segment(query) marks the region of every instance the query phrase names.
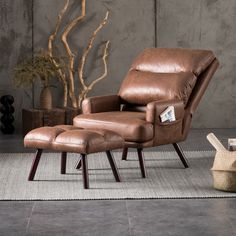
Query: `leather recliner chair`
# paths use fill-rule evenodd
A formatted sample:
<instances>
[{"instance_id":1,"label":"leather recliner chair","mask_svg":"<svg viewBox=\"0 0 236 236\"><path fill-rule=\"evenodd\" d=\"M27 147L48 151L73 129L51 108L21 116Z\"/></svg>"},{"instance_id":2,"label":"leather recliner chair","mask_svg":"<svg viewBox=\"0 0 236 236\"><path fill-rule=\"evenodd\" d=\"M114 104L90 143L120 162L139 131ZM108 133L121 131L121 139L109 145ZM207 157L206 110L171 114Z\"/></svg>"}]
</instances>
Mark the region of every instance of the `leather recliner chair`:
<instances>
[{"instance_id":1,"label":"leather recliner chair","mask_svg":"<svg viewBox=\"0 0 236 236\"><path fill-rule=\"evenodd\" d=\"M188 164L181 149L177 143L186 140L190 128L192 117L214 73L219 65L218 61L212 52L207 50L178 49L164 48L150 48L145 50L135 59L122 84L118 94L116 95L98 96L85 99L82 104L83 114L74 118L74 125L83 128L93 128L106 129L114 131L121 135L125 140L125 146L122 156L123 161L127 158L128 148L137 148L142 177L146 176L145 168L142 149L167 144L173 144L185 168L187 168ZM174 106L175 110L176 121L160 123L160 114L169 106Z\"/></svg>"}]
</instances>

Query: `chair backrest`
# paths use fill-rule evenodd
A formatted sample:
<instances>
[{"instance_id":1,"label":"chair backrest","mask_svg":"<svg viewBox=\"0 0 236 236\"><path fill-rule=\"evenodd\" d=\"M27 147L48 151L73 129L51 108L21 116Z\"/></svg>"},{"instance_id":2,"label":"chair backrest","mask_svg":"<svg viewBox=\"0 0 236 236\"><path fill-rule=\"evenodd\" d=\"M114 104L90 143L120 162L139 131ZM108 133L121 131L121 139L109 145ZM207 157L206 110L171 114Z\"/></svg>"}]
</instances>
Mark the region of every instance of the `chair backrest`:
<instances>
[{"instance_id":1,"label":"chair backrest","mask_svg":"<svg viewBox=\"0 0 236 236\"><path fill-rule=\"evenodd\" d=\"M188 134L191 123L192 117L209 83L219 64L219 63L212 51L204 50L189 49L155 48L150 48L145 50L135 59L120 88L119 95L124 105L122 110L145 111L146 104L153 101L177 99L184 101L185 107L185 111L184 118L180 126L181 130L178 134L176 138L178 142L185 140ZM167 143L171 140L163 141L162 139L160 129L155 133L154 144Z\"/></svg>"},{"instance_id":2,"label":"chair backrest","mask_svg":"<svg viewBox=\"0 0 236 236\"><path fill-rule=\"evenodd\" d=\"M136 105L140 106L144 106L148 103L153 101L160 100L179 99L184 101L185 106L191 113L194 112L208 84L218 65L218 61L212 51L204 50L174 48L148 48L141 53L134 61L121 86L119 94L123 103L131 107Z\"/></svg>"}]
</instances>

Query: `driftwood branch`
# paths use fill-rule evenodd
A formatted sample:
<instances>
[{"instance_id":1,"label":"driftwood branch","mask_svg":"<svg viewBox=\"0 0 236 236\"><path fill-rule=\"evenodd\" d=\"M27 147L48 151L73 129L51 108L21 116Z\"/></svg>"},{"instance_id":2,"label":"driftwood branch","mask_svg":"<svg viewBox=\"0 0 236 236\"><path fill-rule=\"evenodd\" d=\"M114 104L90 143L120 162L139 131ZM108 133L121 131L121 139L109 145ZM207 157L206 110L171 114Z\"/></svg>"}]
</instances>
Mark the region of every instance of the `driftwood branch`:
<instances>
[{"instance_id":1,"label":"driftwood branch","mask_svg":"<svg viewBox=\"0 0 236 236\"><path fill-rule=\"evenodd\" d=\"M107 41L105 44L104 50L103 52L103 56L102 58L104 66L104 72L100 77L95 80L88 86L83 87L83 88L80 94L79 95L78 104L80 108L81 106L82 101L86 98L86 97L89 91L92 90L95 85L96 84L100 81L106 78L107 74L107 64L108 50L110 42L111 41Z\"/></svg>"},{"instance_id":2,"label":"driftwood branch","mask_svg":"<svg viewBox=\"0 0 236 236\"><path fill-rule=\"evenodd\" d=\"M68 8L70 0L66 0L64 6L60 12L58 16L56 26L54 32L49 36L48 43L48 50L49 56L51 57L53 64L54 62L55 67L59 67L58 63L56 61L53 56L53 44L57 35L58 32L61 25L62 20ZM66 107L68 103L68 87L65 73L61 70L63 69L58 69L58 71L57 72L59 77L63 84L63 88L64 92L63 97L63 107Z\"/></svg>"},{"instance_id":3,"label":"driftwood branch","mask_svg":"<svg viewBox=\"0 0 236 236\"><path fill-rule=\"evenodd\" d=\"M54 32L49 36L48 43L48 52L54 64L58 70L58 76L63 83L64 93L63 106L66 107L68 102L68 98L69 96L72 106L72 107L76 108L80 107L83 100L87 95L90 90L92 90L95 85L96 84L107 76L107 59L108 55L109 41L106 42L104 47L102 60L104 65L104 71L102 75L88 85L85 82L84 74L84 70L87 60L89 54L94 44L96 37L99 32L106 24L108 20L109 15L109 11L107 11L105 17L99 25L95 30L89 40L88 44L83 53L80 62L78 66L78 78L80 82L81 86L80 92L77 97L75 93L75 87L74 83L75 77L75 56L72 51L69 45L68 40L68 36L72 29L76 26L81 22L82 22L86 15L86 0L81 0L81 14L68 23L65 27L63 33L62 31L61 39L67 55L68 61L66 72L60 68L59 63L54 59L53 54L53 44L55 40L61 26L62 21L67 11L69 6L70 0L65 0L65 3L58 16Z\"/></svg>"},{"instance_id":4,"label":"driftwood branch","mask_svg":"<svg viewBox=\"0 0 236 236\"><path fill-rule=\"evenodd\" d=\"M103 60L104 68L104 72L100 77L95 80L89 85L89 89L91 90L94 86L95 84L104 79L107 75L107 64L108 50L110 42L111 41L107 41L105 44L103 55L102 60Z\"/></svg>"},{"instance_id":5,"label":"driftwood branch","mask_svg":"<svg viewBox=\"0 0 236 236\"><path fill-rule=\"evenodd\" d=\"M68 79L69 85L69 94L72 104L73 107L76 108L78 107L77 100L75 95L74 76L74 66L75 56L72 52L69 46L67 39L67 37L71 30L79 23L83 20L86 14L86 0L82 0L81 6L82 10L81 15L77 17L68 24L62 34L61 40L62 40L64 46L68 56L68 69L69 75Z\"/></svg>"},{"instance_id":6,"label":"driftwood branch","mask_svg":"<svg viewBox=\"0 0 236 236\"><path fill-rule=\"evenodd\" d=\"M81 59L81 61L78 68L78 74L80 82L84 90L88 89L85 83L84 74L84 69L88 55L92 48L95 40L96 36L100 30L104 27L107 22L109 15L109 11L107 11L104 19L103 20L96 29L93 33L86 48L85 49Z\"/></svg>"}]
</instances>

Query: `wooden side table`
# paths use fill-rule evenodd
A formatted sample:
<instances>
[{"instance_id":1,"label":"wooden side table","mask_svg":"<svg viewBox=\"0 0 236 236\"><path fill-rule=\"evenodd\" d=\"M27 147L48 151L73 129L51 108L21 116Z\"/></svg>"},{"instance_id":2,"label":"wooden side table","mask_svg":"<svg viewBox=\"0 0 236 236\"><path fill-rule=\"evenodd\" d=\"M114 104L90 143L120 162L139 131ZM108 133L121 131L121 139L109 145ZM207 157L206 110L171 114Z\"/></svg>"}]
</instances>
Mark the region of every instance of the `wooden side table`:
<instances>
[{"instance_id":1,"label":"wooden side table","mask_svg":"<svg viewBox=\"0 0 236 236\"><path fill-rule=\"evenodd\" d=\"M22 112L22 131L24 136L30 131L36 128L46 126L52 126L64 124L71 125L73 124L73 118L79 114L80 114L80 109L68 108L54 108L50 110L34 109L23 109Z\"/></svg>"}]
</instances>

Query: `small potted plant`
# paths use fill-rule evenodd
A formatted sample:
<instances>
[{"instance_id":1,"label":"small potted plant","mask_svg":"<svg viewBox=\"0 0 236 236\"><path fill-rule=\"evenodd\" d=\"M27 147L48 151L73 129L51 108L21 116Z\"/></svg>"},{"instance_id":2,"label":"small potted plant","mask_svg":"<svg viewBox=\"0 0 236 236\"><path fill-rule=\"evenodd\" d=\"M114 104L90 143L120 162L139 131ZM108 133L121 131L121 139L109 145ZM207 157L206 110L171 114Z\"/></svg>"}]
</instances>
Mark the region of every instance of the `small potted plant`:
<instances>
[{"instance_id":1,"label":"small potted plant","mask_svg":"<svg viewBox=\"0 0 236 236\"><path fill-rule=\"evenodd\" d=\"M17 87L30 87L36 80L40 80L42 85L42 89L40 95L40 109L52 109L52 96L49 83L49 80L56 77L59 69L62 69L62 63L60 59L53 57L53 58L44 52L40 52L35 54L33 58L28 58L17 65L14 70L14 82ZM56 60L56 64L54 63Z\"/></svg>"}]
</instances>

